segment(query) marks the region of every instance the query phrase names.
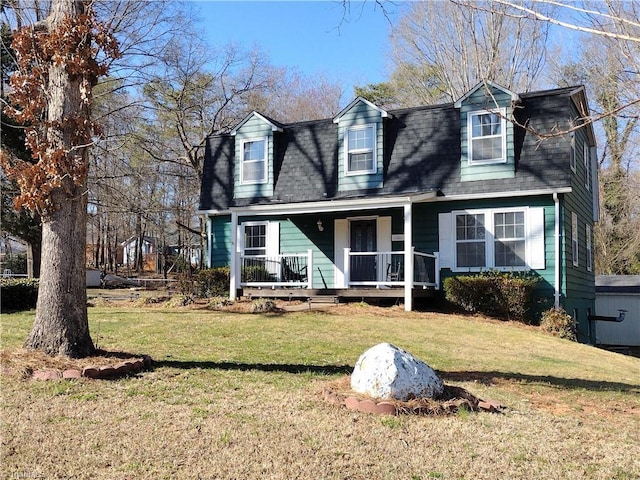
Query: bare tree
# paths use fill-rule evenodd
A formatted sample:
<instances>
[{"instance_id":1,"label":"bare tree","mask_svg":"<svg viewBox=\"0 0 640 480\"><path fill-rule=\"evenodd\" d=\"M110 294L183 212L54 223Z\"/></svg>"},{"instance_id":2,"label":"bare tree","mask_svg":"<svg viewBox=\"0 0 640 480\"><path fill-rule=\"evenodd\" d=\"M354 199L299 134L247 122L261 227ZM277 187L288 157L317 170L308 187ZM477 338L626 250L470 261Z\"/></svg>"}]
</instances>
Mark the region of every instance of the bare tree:
<instances>
[{"instance_id":1,"label":"bare tree","mask_svg":"<svg viewBox=\"0 0 640 480\"><path fill-rule=\"evenodd\" d=\"M247 98L247 106L249 110L255 110L272 117L280 122L289 123L333 117L340 111L340 102L343 92L341 86L322 75L307 76L296 70L285 68L271 68L271 84L268 89L250 92Z\"/></svg>"},{"instance_id":2,"label":"bare tree","mask_svg":"<svg viewBox=\"0 0 640 480\"><path fill-rule=\"evenodd\" d=\"M400 103L405 105L428 104L440 101L452 101L462 96L480 81L493 81L515 91L521 92L528 91L537 84L546 60L548 25L544 23L537 23L509 14L511 7L494 1L480 2L486 9L476 9L454 2L413 2L401 19L391 38L392 46L391 56L396 68L391 80L395 84Z\"/></svg>"}]
</instances>

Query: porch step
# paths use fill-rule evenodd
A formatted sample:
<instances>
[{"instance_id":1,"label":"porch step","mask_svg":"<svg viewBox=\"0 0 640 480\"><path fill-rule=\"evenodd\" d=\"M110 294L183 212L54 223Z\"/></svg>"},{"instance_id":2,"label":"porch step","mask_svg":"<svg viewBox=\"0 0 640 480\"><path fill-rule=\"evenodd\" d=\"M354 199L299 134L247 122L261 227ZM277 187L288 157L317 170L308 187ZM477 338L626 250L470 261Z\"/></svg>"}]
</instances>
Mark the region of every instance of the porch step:
<instances>
[{"instance_id":1,"label":"porch step","mask_svg":"<svg viewBox=\"0 0 640 480\"><path fill-rule=\"evenodd\" d=\"M338 296L328 295L323 295L319 296L312 296L308 297L308 303L323 304L335 304L340 303L340 300Z\"/></svg>"}]
</instances>

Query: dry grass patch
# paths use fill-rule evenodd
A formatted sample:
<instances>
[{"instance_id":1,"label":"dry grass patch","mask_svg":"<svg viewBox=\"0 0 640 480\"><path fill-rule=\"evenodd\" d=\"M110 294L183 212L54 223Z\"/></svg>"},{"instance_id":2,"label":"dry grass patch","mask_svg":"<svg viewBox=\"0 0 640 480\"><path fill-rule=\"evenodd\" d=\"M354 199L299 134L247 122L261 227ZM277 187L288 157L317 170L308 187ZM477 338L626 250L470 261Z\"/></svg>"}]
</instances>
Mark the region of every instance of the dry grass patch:
<instances>
[{"instance_id":1,"label":"dry grass patch","mask_svg":"<svg viewBox=\"0 0 640 480\"><path fill-rule=\"evenodd\" d=\"M150 479L241 478L374 479L635 479L640 478L640 359L627 357L540 334L535 329L473 317L374 308L361 305L336 307L324 312L288 312L266 315L211 311L199 306L170 309L146 305L141 309L123 305L90 308L91 334L103 350L148 353L158 362L153 371L112 381L66 380L40 382L5 376L0 377L1 478ZM430 364L448 384L464 388L477 397L495 399L509 407L503 414L462 412L442 417L405 416L387 417L359 413L325 402L322 390L345 376L363 351L381 341L394 343ZM2 315L2 349L18 349L32 324L29 313Z\"/></svg>"}]
</instances>

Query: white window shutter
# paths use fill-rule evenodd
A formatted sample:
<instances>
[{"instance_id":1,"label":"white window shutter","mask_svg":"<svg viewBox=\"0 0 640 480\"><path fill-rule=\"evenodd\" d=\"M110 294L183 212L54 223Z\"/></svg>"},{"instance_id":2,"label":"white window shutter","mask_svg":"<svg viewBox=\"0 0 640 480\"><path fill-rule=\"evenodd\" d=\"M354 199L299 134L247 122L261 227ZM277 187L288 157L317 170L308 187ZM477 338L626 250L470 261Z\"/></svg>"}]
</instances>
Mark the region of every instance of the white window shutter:
<instances>
[{"instance_id":1,"label":"white window shutter","mask_svg":"<svg viewBox=\"0 0 640 480\"><path fill-rule=\"evenodd\" d=\"M379 217L377 220L377 251L391 251L392 247L391 239L392 235L392 217Z\"/></svg>"},{"instance_id":2,"label":"white window shutter","mask_svg":"<svg viewBox=\"0 0 640 480\"><path fill-rule=\"evenodd\" d=\"M452 221L452 213L439 213L438 218L439 246L440 267L445 268L454 268L454 257L455 245Z\"/></svg>"},{"instance_id":3,"label":"white window shutter","mask_svg":"<svg viewBox=\"0 0 640 480\"><path fill-rule=\"evenodd\" d=\"M382 252L390 252L392 249L392 218L387 216L383 217L378 217L377 222L377 251ZM387 264L379 260L377 267L377 278L386 278L387 268Z\"/></svg>"},{"instance_id":4,"label":"white window shutter","mask_svg":"<svg viewBox=\"0 0 640 480\"><path fill-rule=\"evenodd\" d=\"M344 268L344 248L348 248L349 238L349 225L347 219L336 219L334 223L334 238L335 272L335 277L334 284L335 288L345 287Z\"/></svg>"},{"instance_id":5,"label":"white window shutter","mask_svg":"<svg viewBox=\"0 0 640 480\"><path fill-rule=\"evenodd\" d=\"M266 253L267 257L273 258L278 256L280 252L279 244L280 234L280 222L268 222L267 225Z\"/></svg>"},{"instance_id":6,"label":"white window shutter","mask_svg":"<svg viewBox=\"0 0 640 480\"><path fill-rule=\"evenodd\" d=\"M545 238L544 207L528 208L527 229L528 230L526 239L527 245L527 252L528 256L527 263L530 268L538 270L545 269L546 264L545 257Z\"/></svg>"},{"instance_id":7,"label":"white window shutter","mask_svg":"<svg viewBox=\"0 0 640 480\"><path fill-rule=\"evenodd\" d=\"M244 225L240 224L238 224L236 230L236 253L243 253L244 251Z\"/></svg>"}]
</instances>

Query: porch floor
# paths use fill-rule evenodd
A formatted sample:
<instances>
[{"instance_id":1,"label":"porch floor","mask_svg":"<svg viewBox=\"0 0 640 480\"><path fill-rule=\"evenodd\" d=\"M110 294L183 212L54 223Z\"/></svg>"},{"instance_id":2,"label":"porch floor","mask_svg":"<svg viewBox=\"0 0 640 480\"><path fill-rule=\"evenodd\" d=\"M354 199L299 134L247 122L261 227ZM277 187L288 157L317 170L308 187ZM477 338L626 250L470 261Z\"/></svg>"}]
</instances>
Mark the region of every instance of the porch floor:
<instances>
[{"instance_id":1,"label":"porch floor","mask_svg":"<svg viewBox=\"0 0 640 480\"><path fill-rule=\"evenodd\" d=\"M311 299L315 301L325 301L332 298L334 303L339 303L343 300L352 300L394 298L404 298L404 287L368 288L349 288L327 289L285 288L255 288L245 287L238 292L238 295L249 298L270 298L306 300ZM412 295L413 298L431 298L435 296L436 291L432 288L421 288L413 288Z\"/></svg>"}]
</instances>

